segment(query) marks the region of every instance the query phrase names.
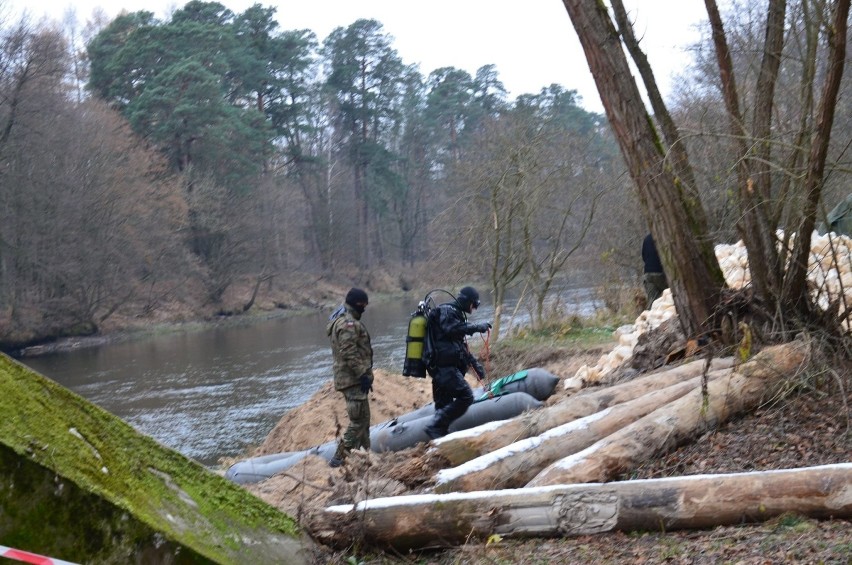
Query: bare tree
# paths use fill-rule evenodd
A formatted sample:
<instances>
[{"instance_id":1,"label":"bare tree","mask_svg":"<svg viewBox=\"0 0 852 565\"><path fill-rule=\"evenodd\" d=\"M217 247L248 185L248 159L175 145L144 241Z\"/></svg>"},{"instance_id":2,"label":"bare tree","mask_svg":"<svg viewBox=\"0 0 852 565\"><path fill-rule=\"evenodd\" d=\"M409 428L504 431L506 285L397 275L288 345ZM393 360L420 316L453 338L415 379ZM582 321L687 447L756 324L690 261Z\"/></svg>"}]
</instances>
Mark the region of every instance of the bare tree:
<instances>
[{"instance_id":1,"label":"bare tree","mask_svg":"<svg viewBox=\"0 0 852 565\"><path fill-rule=\"evenodd\" d=\"M514 136L522 129L506 122L495 122L486 127L478 143L465 156L466 165L458 165L457 171L462 190L455 210L465 217L466 228L463 232L462 246L468 251L458 258L469 264L481 265L488 274L495 311L493 323L492 338L499 339L503 304L508 290L514 285L526 266L524 220L532 213L528 196L538 188L539 183L533 172L537 168L535 147L544 141L535 135L519 139Z\"/></svg>"},{"instance_id":2,"label":"bare tree","mask_svg":"<svg viewBox=\"0 0 852 565\"><path fill-rule=\"evenodd\" d=\"M0 178L0 315L23 340L71 332L92 332L147 288L149 296L163 294L155 281L178 280L187 267L178 234L186 219L185 205L177 189L163 173L162 163L134 137L125 121L102 103L90 100L78 103L67 77L72 68L61 32L45 27L29 28L22 22L2 36L3 66L0 75L0 114L3 125Z\"/></svg>"},{"instance_id":3,"label":"bare tree","mask_svg":"<svg viewBox=\"0 0 852 565\"><path fill-rule=\"evenodd\" d=\"M657 93L652 74L630 30L622 5L616 0L613 7L622 32L617 29L605 5L589 0L563 0L584 50L606 111L636 186L638 198L661 252L681 323L687 335L696 337L712 328L724 283L713 250L702 205L698 199L687 155L678 148L680 134L672 125ZM755 294L773 312L793 311L809 316L811 308L804 283L810 237L797 238L790 268L784 271L785 260L776 239L778 191L773 191L772 119L777 95L775 88L782 62L785 28L786 0L768 0L766 7L760 71L754 88L750 127L739 105L746 95L736 87L735 69L719 11L714 0L706 0L730 135L736 141L737 187L739 210L739 230L748 248ZM824 28L828 37L829 62L803 182L796 189L803 205L795 223L798 234L810 234L813 228L845 52L849 0L831 2L832 24ZM662 142L629 71L622 41L626 44L641 73L664 134Z\"/></svg>"},{"instance_id":4,"label":"bare tree","mask_svg":"<svg viewBox=\"0 0 852 565\"><path fill-rule=\"evenodd\" d=\"M515 109L482 125L456 169L452 180L460 189L460 198L452 209L455 219L450 223L467 227L459 232L455 248L467 249L457 260L487 274L496 310L491 337L499 338L503 304L511 288L522 285L524 293L532 296L532 325L537 328L544 322L545 302L556 282L564 278L564 267L568 259L581 245L594 217L596 202L608 185L598 178L600 151L595 131L582 137L578 132L585 116L582 112L575 114L572 93L544 91L540 96L527 96Z\"/></svg>"},{"instance_id":5,"label":"bare tree","mask_svg":"<svg viewBox=\"0 0 852 565\"><path fill-rule=\"evenodd\" d=\"M753 60L747 56L748 49L730 47L727 32L715 2L707 2L708 13L718 72L717 82L728 118L725 136L733 141L739 216L736 228L748 247L750 271L755 291L767 309L781 318L811 321L820 316L814 310L805 281L811 238L794 236L813 232L826 184L825 170L845 59L848 2L819 3L771 1L766 3L762 37L740 31L736 18L728 26L742 45L751 45L758 57ZM783 227L784 236L780 246L776 232ZM823 86L818 95L818 80Z\"/></svg>"},{"instance_id":6,"label":"bare tree","mask_svg":"<svg viewBox=\"0 0 852 565\"><path fill-rule=\"evenodd\" d=\"M717 303L724 280L715 257L712 244L703 232L693 230L703 224L702 213L673 170L665 164L665 152L632 76L616 29L603 3L584 0L563 0L579 38L595 80L608 118L622 151L629 171L636 184L639 202L661 251L662 258L674 296L681 323L688 336L703 333Z\"/></svg>"},{"instance_id":7,"label":"bare tree","mask_svg":"<svg viewBox=\"0 0 852 565\"><path fill-rule=\"evenodd\" d=\"M570 282L570 277L566 270L567 262L583 247L594 221L601 220L597 213L599 200L613 187L614 174L604 145L591 142L589 137L577 135L545 124L545 130L550 130L542 139L537 148L542 165L538 174L540 184L526 195L529 213L522 218L524 248L526 257L525 284L529 291L531 307L531 325L536 330L546 324L546 304L557 284Z\"/></svg>"},{"instance_id":8,"label":"bare tree","mask_svg":"<svg viewBox=\"0 0 852 565\"><path fill-rule=\"evenodd\" d=\"M0 302L12 320L21 319L23 305L31 291L27 291L27 283L32 281L32 268L26 255L32 239L27 236L36 233L27 216L20 213L31 206L37 196L26 182L21 181L20 176L28 173L24 164L29 156L26 150L26 140L33 140L46 131L36 126L34 120L44 108L45 99L61 89L61 82L65 73L65 51L62 36L58 32L34 28L26 17L22 17L16 24L0 33L0 164L0 261Z\"/></svg>"}]
</instances>

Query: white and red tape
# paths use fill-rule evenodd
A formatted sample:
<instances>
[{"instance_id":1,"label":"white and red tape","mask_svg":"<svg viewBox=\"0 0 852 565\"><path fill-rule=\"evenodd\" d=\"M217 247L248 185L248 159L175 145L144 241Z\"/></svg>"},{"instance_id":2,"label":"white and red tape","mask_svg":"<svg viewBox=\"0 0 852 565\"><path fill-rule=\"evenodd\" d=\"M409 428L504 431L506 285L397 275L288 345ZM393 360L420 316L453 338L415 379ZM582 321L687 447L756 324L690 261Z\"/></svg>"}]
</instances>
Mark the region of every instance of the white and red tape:
<instances>
[{"instance_id":1,"label":"white and red tape","mask_svg":"<svg viewBox=\"0 0 852 565\"><path fill-rule=\"evenodd\" d=\"M76 564L58 559L51 558L21 550L0 545L0 557L4 557L15 560L36 565L76 565Z\"/></svg>"}]
</instances>

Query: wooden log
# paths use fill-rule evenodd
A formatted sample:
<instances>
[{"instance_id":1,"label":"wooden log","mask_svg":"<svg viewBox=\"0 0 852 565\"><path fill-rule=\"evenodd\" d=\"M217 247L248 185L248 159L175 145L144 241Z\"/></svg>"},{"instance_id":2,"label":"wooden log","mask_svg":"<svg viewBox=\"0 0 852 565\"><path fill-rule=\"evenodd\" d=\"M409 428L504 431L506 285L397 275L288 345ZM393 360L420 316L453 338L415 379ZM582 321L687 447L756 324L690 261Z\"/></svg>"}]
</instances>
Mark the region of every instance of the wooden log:
<instances>
[{"instance_id":1,"label":"wooden log","mask_svg":"<svg viewBox=\"0 0 852 565\"><path fill-rule=\"evenodd\" d=\"M433 442L434 449L453 466L458 465L523 439L537 436L550 429L644 395L651 391L661 389L693 378L701 374L706 363L703 359L636 379L622 384L577 394L555 404L512 419L475 428L467 433L456 433ZM709 370L713 371L731 367L735 361L729 357L712 360Z\"/></svg>"},{"instance_id":2,"label":"wooden log","mask_svg":"<svg viewBox=\"0 0 852 565\"><path fill-rule=\"evenodd\" d=\"M435 492L476 491L522 487L548 465L587 447L666 404L700 387L700 377L694 377L688 381L651 392L640 397L605 409L599 412L553 428L538 436L516 442L455 467L439 471L435 478ZM732 368L712 372L707 378L713 379L730 374Z\"/></svg>"},{"instance_id":3,"label":"wooden log","mask_svg":"<svg viewBox=\"0 0 852 565\"><path fill-rule=\"evenodd\" d=\"M748 362L738 367L727 376L711 381L708 385L708 398L704 398L701 390L696 390L660 408L583 450L551 464L530 481L527 486L584 483L610 480L620 473L634 468L644 461L667 452L728 420L732 416L755 408L764 397L780 381L795 374L807 358L808 346L799 340L765 349Z\"/></svg>"},{"instance_id":4,"label":"wooden log","mask_svg":"<svg viewBox=\"0 0 852 565\"><path fill-rule=\"evenodd\" d=\"M644 480L432 495L418 495L369 500L353 505L333 506L315 516L309 528L316 539L325 544L341 548L350 546L353 535L359 535L369 545L403 550L455 546L498 534L504 537L547 537L585 535L617 531L661 531L710 527L766 520L785 513L793 513L819 519L852 519L852 463L832 465L776 471L694 476Z\"/></svg>"}]
</instances>

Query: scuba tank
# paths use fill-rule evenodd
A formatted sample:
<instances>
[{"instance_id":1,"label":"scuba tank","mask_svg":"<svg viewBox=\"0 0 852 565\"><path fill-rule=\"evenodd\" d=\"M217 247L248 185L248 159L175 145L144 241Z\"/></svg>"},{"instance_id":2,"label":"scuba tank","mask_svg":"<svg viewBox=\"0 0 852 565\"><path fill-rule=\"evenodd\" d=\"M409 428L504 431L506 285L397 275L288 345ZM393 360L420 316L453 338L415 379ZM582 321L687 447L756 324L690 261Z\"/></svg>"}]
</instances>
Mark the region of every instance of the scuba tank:
<instances>
[{"instance_id":1,"label":"scuba tank","mask_svg":"<svg viewBox=\"0 0 852 565\"><path fill-rule=\"evenodd\" d=\"M406 340L406 354L403 369L403 375L421 378L425 378L427 372L425 354L431 354L431 347L427 344L429 340L428 331L428 318L433 309L437 306L432 296L435 292L443 292L453 298L452 294L445 290L436 289L429 292L419 304L415 312L411 313Z\"/></svg>"},{"instance_id":2,"label":"scuba tank","mask_svg":"<svg viewBox=\"0 0 852 565\"><path fill-rule=\"evenodd\" d=\"M403 375L421 378L425 378L426 374L426 368L423 359L424 344L427 328L427 318L426 301L421 301L418 306L417 310L412 314L408 327L408 333L406 337L406 353L403 370Z\"/></svg>"}]
</instances>

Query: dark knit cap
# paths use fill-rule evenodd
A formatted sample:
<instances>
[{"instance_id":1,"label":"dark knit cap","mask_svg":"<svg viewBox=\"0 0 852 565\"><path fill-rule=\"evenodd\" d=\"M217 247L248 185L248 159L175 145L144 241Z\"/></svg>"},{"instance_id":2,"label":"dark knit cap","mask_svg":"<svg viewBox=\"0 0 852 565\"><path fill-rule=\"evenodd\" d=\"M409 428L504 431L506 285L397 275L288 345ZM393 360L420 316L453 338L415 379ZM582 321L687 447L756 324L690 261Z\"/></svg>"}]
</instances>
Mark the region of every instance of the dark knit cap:
<instances>
[{"instance_id":1,"label":"dark knit cap","mask_svg":"<svg viewBox=\"0 0 852 565\"><path fill-rule=\"evenodd\" d=\"M354 306L358 304L368 304L368 295L364 290L357 288L352 287L348 292L346 296L345 301L348 305Z\"/></svg>"}]
</instances>

